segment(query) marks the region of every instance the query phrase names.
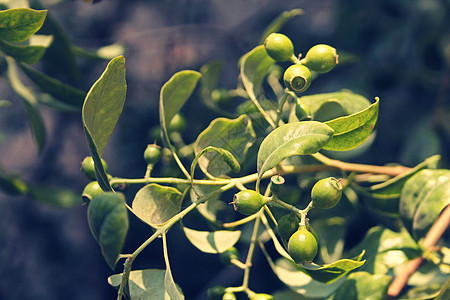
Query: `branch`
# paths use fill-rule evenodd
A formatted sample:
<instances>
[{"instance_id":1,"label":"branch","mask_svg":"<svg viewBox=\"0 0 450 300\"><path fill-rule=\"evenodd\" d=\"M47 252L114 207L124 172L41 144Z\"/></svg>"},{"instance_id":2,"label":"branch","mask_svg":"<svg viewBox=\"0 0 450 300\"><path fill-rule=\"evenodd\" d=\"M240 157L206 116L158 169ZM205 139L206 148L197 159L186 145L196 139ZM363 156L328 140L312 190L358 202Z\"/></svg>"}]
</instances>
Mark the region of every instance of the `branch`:
<instances>
[{"instance_id":1,"label":"branch","mask_svg":"<svg viewBox=\"0 0 450 300\"><path fill-rule=\"evenodd\" d=\"M424 260L423 256L412 260L407 263L402 273L393 280L388 290L388 299L392 299L398 296L406 284L408 280L416 271ZM427 249L433 248L438 241L441 237L448 227L450 223L450 204L444 210L440 216L430 229L426 235L423 241L423 246Z\"/></svg>"}]
</instances>

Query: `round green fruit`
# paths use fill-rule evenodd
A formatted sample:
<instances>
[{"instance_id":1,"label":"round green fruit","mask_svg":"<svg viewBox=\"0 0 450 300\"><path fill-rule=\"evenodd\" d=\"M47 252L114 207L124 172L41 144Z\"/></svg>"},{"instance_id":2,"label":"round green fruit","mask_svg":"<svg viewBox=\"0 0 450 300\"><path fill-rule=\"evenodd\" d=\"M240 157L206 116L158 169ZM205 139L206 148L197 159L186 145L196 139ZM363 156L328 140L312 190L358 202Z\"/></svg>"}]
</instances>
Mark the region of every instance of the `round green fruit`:
<instances>
[{"instance_id":1,"label":"round green fruit","mask_svg":"<svg viewBox=\"0 0 450 300\"><path fill-rule=\"evenodd\" d=\"M280 236L284 239L288 240L298 229L299 225L299 221L300 221L296 215L292 213L291 213L281 217L278 222L277 229L278 232Z\"/></svg>"},{"instance_id":2,"label":"round green fruit","mask_svg":"<svg viewBox=\"0 0 450 300\"><path fill-rule=\"evenodd\" d=\"M267 203L267 199L257 192L252 190L244 190L235 194L233 202L234 208L239 212L245 215L251 215L256 213Z\"/></svg>"},{"instance_id":3,"label":"round green fruit","mask_svg":"<svg viewBox=\"0 0 450 300\"><path fill-rule=\"evenodd\" d=\"M290 255L297 264L307 263L312 261L315 257L317 253L318 248L316 239L311 232L309 232L306 226L300 226L298 230L290 237L288 244L288 251Z\"/></svg>"},{"instance_id":4,"label":"round green fruit","mask_svg":"<svg viewBox=\"0 0 450 300\"><path fill-rule=\"evenodd\" d=\"M95 165L92 156L88 156L84 158L81 164L81 171L91 180L96 180L95 171ZM104 169L107 174L108 171L108 166L106 162L106 161L101 158L101 161Z\"/></svg>"},{"instance_id":5,"label":"round green fruit","mask_svg":"<svg viewBox=\"0 0 450 300\"><path fill-rule=\"evenodd\" d=\"M275 298L271 295L262 293L257 293L259 294L253 294L255 295L251 297L250 300L272 300Z\"/></svg>"},{"instance_id":6,"label":"round green fruit","mask_svg":"<svg viewBox=\"0 0 450 300\"><path fill-rule=\"evenodd\" d=\"M161 147L160 147L157 145L153 144L149 144L145 150L144 153L144 159L148 165L153 165L158 162L161 156Z\"/></svg>"},{"instance_id":7,"label":"round green fruit","mask_svg":"<svg viewBox=\"0 0 450 300\"><path fill-rule=\"evenodd\" d=\"M86 185L82 193L82 198L84 202L88 203L96 196L104 193L99 184L97 181L92 181Z\"/></svg>"},{"instance_id":8,"label":"round green fruit","mask_svg":"<svg viewBox=\"0 0 450 300\"><path fill-rule=\"evenodd\" d=\"M234 259L239 259L239 251L234 247L231 248L220 254L220 258L224 264L231 264L231 260Z\"/></svg>"},{"instance_id":9,"label":"round green fruit","mask_svg":"<svg viewBox=\"0 0 450 300\"><path fill-rule=\"evenodd\" d=\"M325 73L331 71L338 63L338 55L335 48L328 45L323 44L319 44L312 47L307 53L305 57L301 62L314 71L321 73Z\"/></svg>"},{"instance_id":10,"label":"round green fruit","mask_svg":"<svg viewBox=\"0 0 450 300\"><path fill-rule=\"evenodd\" d=\"M181 114L175 114L171 120L170 121L167 128L168 132L176 132L180 133L185 130L186 125L186 121L184 118Z\"/></svg>"},{"instance_id":11,"label":"round green fruit","mask_svg":"<svg viewBox=\"0 0 450 300\"><path fill-rule=\"evenodd\" d=\"M313 187L311 193L311 198L313 203L313 207L317 208L326 209L331 208L338 204L342 196L343 188L341 182L337 179L333 177L329 177L319 180Z\"/></svg>"},{"instance_id":12,"label":"round green fruit","mask_svg":"<svg viewBox=\"0 0 450 300\"><path fill-rule=\"evenodd\" d=\"M294 47L292 41L286 36L282 34L278 33L272 33L264 40L264 46L267 53L270 57L279 62L287 61L292 59L294 55Z\"/></svg>"},{"instance_id":13,"label":"round green fruit","mask_svg":"<svg viewBox=\"0 0 450 300\"><path fill-rule=\"evenodd\" d=\"M298 97L296 102L295 109L295 114L297 118L299 121L310 120L312 119L311 113L310 109L305 103L301 102L299 98Z\"/></svg>"},{"instance_id":14,"label":"round green fruit","mask_svg":"<svg viewBox=\"0 0 450 300\"><path fill-rule=\"evenodd\" d=\"M221 286L213 286L207 290L207 293L208 299L213 300L221 300L225 293L225 287Z\"/></svg>"},{"instance_id":15,"label":"round green fruit","mask_svg":"<svg viewBox=\"0 0 450 300\"><path fill-rule=\"evenodd\" d=\"M300 93L305 91L309 88L312 79L310 71L305 65L295 64L286 69L285 74L284 72L283 78L286 88L296 93Z\"/></svg>"},{"instance_id":16,"label":"round green fruit","mask_svg":"<svg viewBox=\"0 0 450 300\"><path fill-rule=\"evenodd\" d=\"M234 293L230 292L225 292L224 296L223 294L222 300L236 300L236 297Z\"/></svg>"}]
</instances>

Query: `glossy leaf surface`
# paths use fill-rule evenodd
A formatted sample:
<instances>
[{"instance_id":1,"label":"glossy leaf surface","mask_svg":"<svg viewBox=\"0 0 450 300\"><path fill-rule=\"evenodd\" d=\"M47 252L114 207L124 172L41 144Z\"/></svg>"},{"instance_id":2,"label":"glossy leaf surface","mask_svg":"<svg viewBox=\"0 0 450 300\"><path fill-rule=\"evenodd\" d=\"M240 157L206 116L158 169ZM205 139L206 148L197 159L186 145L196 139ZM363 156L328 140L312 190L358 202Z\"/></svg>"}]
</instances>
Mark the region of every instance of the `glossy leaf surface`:
<instances>
[{"instance_id":1,"label":"glossy leaf surface","mask_svg":"<svg viewBox=\"0 0 450 300\"><path fill-rule=\"evenodd\" d=\"M125 199L124 194L108 192L94 197L91 201L88 208L88 221L90 229L94 237L100 246L104 257L110 267L114 269L120 253L124 244L128 229L128 213L125 204Z\"/></svg>"},{"instance_id":2,"label":"glossy leaf surface","mask_svg":"<svg viewBox=\"0 0 450 300\"><path fill-rule=\"evenodd\" d=\"M156 184L149 184L138 191L132 203L133 212L143 221L154 227L156 227L163 224L180 211L182 196L178 190L172 187L163 186Z\"/></svg>"},{"instance_id":3,"label":"glossy leaf surface","mask_svg":"<svg viewBox=\"0 0 450 300\"><path fill-rule=\"evenodd\" d=\"M201 251L207 253L220 253L224 252L233 246L239 239L241 235L241 231L230 231L224 230L208 232L210 231L199 231L191 229L184 227L183 229L187 237L191 243Z\"/></svg>"},{"instance_id":4,"label":"glossy leaf surface","mask_svg":"<svg viewBox=\"0 0 450 300\"><path fill-rule=\"evenodd\" d=\"M344 151L353 149L362 144L369 136L372 132L377 120L378 114L379 100L376 98L376 102L365 109L359 112L325 122L329 126L334 130L334 135L330 142L325 145L324 150Z\"/></svg>"},{"instance_id":5,"label":"glossy leaf surface","mask_svg":"<svg viewBox=\"0 0 450 300\"><path fill-rule=\"evenodd\" d=\"M14 8L16 9L11 9L0 11L0 39L10 42L21 42L27 39L35 33L40 29L45 19L47 14L47 10L36 10L25 8Z\"/></svg>"},{"instance_id":6,"label":"glossy leaf surface","mask_svg":"<svg viewBox=\"0 0 450 300\"><path fill-rule=\"evenodd\" d=\"M301 122L289 123L279 127L271 132L263 141L258 152L257 163L258 177L260 178L267 171L277 165L287 157L295 155L309 155L317 152L333 137L333 131L330 127L323 123L312 121L308 121L306 122Z\"/></svg>"},{"instance_id":7,"label":"glossy leaf surface","mask_svg":"<svg viewBox=\"0 0 450 300\"><path fill-rule=\"evenodd\" d=\"M439 216L441 212L450 202L450 170L437 169L439 170L422 170L409 179L405 184L402 191L400 199L400 213L403 223L413 237L417 240L423 238Z\"/></svg>"},{"instance_id":8,"label":"glossy leaf surface","mask_svg":"<svg viewBox=\"0 0 450 300\"><path fill-rule=\"evenodd\" d=\"M243 115L238 118L233 120L224 118L218 118L212 121L208 127L198 136L194 146L195 153L197 155L204 149L209 146L228 150L240 165L244 161L248 149L252 146L256 139L251 122L246 115ZM219 176L228 173L231 169L227 163L225 163L218 153L214 152L204 153L198 160L198 163L203 172L208 173L214 176Z\"/></svg>"},{"instance_id":9,"label":"glossy leaf surface","mask_svg":"<svg viewBox=\"0 0 450 300\"><path fill-rule=\"evenodd\" d=\"M91 88L86 97L82 110L83 124L85 133L91 153L95 163L97 180L103 190L111 190L106 173L101 163L100 159L122 111L124 105L127 87L125 76L125 57L119 56L110 61L104 72Z\"/></svg>"}]
</instances>

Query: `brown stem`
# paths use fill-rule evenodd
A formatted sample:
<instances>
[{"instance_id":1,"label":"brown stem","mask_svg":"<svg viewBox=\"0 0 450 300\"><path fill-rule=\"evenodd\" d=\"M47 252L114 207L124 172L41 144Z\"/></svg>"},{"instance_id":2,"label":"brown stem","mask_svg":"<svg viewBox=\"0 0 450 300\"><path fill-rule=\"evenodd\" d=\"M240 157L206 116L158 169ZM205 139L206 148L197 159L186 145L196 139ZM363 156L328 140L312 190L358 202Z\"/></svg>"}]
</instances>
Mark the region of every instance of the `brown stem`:
<instances>
[{"instance_id":1,"label":"brown stem","mask_svg":"<svg viewBox=\"0 0 450 300\"><path fill-rule=\"evenodd\" d=\"M430 229L426 235L423 241L422 245L427 249L433 248L448 227L450 223L450 204L444 210L437 220ZM411 276L419 267L425 258L423 256L412 260L407 263L405 268L402 273L393 280L388 290L387 298L392 299L398 296L406 284L408 280Z\"/></svg>"}]
</instances>

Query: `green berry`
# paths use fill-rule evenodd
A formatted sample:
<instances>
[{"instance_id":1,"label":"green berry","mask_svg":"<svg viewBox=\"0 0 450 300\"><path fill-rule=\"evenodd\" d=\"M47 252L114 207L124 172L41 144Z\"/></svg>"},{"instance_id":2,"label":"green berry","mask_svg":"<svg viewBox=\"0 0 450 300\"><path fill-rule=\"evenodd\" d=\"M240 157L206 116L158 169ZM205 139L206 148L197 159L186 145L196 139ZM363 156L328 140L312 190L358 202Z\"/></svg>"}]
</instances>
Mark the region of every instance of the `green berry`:
<instances>
[{"instance_id":1,"label":"green berry","mask_svg":"<svg viewBox=\"0 0 450 300\"><path fill-rule=\"evenodd\" d=\"M222 300L236 300L236 297L234 293L230 292L227 292L223 295Z\"/></svg>"},{"instance_id":2,"label":"green berry","mask_svg":"<svg viewBox=\"0 0 450 300\"><path fill-rule=\"evenodd\" d=\"M207 290L207 293L208 299L213 300L221 300L225 293L225 287L221 286L213 286Z\"/></svg>"},{"instance_id":3,"label":"green berry","mask_svg":"<svg viewBox=\"0 0 450 300\"><path fill-rule=\"evenodd\" d=\"M282 34L278 33L272 33L264 40L264 46L266 51L270 57L279 62L291 60L294 55L294 47L292 41L286 36Z\"/></svg>"},{"instance_id":4,"label":"green berry","mask_svg":"<svg viewBox=\"0 0 450 300\"><path fill-rule=\"evenodd\" d=\"M81 171L91 180L96 180L95 171L95 165L92 156L88 156L84 158L81 164ZM101 158L101 161L104 169L107 174L108 171L108 166L106 162L106 161Z\"/></svg>"},{"instance_id":5,"label":"green berry","mask_svg":"<svg viewBox=\"0 0 450 300\"><path fill-rule=\"evenodd\" d=\"M161 156L161 152L160 147L154 144L149 144L144 152L144 159L148 165L152 165L156 164L159 160Z\"/></svg>"},{"instance_id":6,"label":"green berry","mask_svg":"<svg viewBox=\"0 0 450 300\"><path fill-rule=\"evenodd\" d=\"M298 97L296 102L295 109L295 114L298 120L301 121L306 120L310 120L312 119L311 114L311 112L309 108L305 103L301 102L299 98Z\"/></svg>"},{"instance_id":7,"label":"green berry","mask_svg":"<svg viewBox=\"0 0 450 300\"><path fill-rule=\"evenodd\" d=\"M295 64L286 69L285 74L284 72L283 78L285 85L288 89L294 92L299 93L303 92L308 89L310 85L312 80L310 71L305 65Z\"/></svg>"},{"instance_id":8,"label":"green berry","mask_svg":"<svg viewBox=\"0 0 450 300\"><path fill-rule=\"evenodd\" d=\"M324 209L331 208L338 204L342 196L343 188L341 182L337 179L333 177L328 177L330 178L325 178L318 181L313 187L311 193L311 198L313 203L313 207Z\"/></svg>"},{"instance_id":9,"label":"green berry","mask_svg":"<svg viewBox=\"0 0 450 300\"><path fill-rule=\"evenodd\" d=\"M256 191L250 190L244 190L235 194L233 202L234 208L239 212L245 215L251 215L256 213L266 204L268 200Z\"/></svg>"},{"instance_id":10,"label":"green berry","mask_svg":"<svg viewBox=\"0 0 450 300\"><path fill-rule=\"evenodd\" d=\"M277 229L278 232L280 236L284 239L288 240L298 229L300 220L298 218L294 213L290 213L281 217L278 222Z\"/></svg>"},{"instance_id":11,"label":"green berry","mask_svg":"<svg viewBox=\"0 0 450 300\"><path fill-rule=\"evenodd\" d=\"M186 122L184 118L181 114L175 114L171 120L170 121L167 128L168 132L176 132L180 133L184 130L186 126Z\"/></svg>"},{"instance_id":12,"label":"green berry","mask_svg":"<svg viewBox=\"0 0 450 300\"><path fill-rule=\"evenodd\" d=\"M92 181L86 185L82 193L82 198L85 203L89 203L92 199L93 198L98 195L103 194L104 192L97 181Z\"/></svg>"},{"instance_id":13,"label":"green berry","mask_svg":"<svg viewBox=\"0 0 450 300\"><path fill-rule=\"evenodd\" d=\"M275 298L271 295L262 293L257 293L259 294L255 294L249 299L252 300L272 300Z\"/></svg>"},{"instance_id":14,"label":"green berry","mask_svg":"<svg viewBox=\"0 0 450 300\"><path fill-rule=\"evenodd\" d=\"M325 73L331 71L338 63L338 55L335 48L328 45L323 44L319 44L312 47L307 53L305 57L301 62L314 71L321 73Z\"/></svg>"},{"instance_id":15,"label":"green berry","mask_svg":"<svg viewBox=\"0 0 450 300\"><path fill-rule=\"evenodd\" d=\"M307 263L312 261L315 257L318 250L316 238L307 230L306 226L300 226L298 230L290 237L288 244L288 251L290 255L297 264Z\"/></svg>"},{"instance_id":16,"label":"green berry","mask_svg":"<svg viewBox=\"0 0 450 300\"><path fill-rule=\"evenodd\" d=\"M220 258L224 264L231 264L231 260L235 259L239 259L239 251L234 247L231 248L220 254Z\"/></svg>"}]
</instances>

